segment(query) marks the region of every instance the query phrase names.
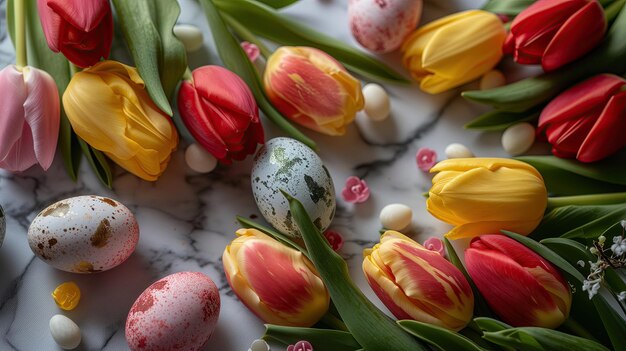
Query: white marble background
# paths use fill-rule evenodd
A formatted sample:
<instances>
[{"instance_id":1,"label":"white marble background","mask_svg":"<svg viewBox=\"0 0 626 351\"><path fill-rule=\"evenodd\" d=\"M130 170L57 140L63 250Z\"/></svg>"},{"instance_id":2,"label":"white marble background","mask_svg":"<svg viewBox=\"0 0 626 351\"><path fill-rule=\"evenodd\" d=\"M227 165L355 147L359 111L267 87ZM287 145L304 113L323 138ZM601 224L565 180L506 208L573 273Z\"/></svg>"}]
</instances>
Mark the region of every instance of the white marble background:
<instances>
[{"instance_id":1,"label":"white marble background","mask_svg":"<svg viewBox=\"0 0 626 351\"><path fill-rule=\"evenodd\" d=\"M222 300L221 316L215 333L205 349L219 351L246 351L252 341L264 334L263 324L238 301L226 282L221 263L221 253L238 228L235 215L259 215L251 194L249 174L251 166L250 159L230 167L220 167L209 175L195 174L187 168L179 149L162 179L154 183L145 182L117 168L113 191L101 186L84 161L78 182L74 183L66 175L59 156L47 174L36 167L18 176L0 171L0 201L7 214L7 235L0 251L0 350L58 350L49 333L48 322L51 316L60 312L49 293L61 282L73 280L81 287L83 297L77 309L65 313L82 328L83 340L79 350L128 350L123 330L127 312L138 295L149 285L160 277L184 270L199 271L209 275L219 287ZM366 178L372 193L370 200L357 206L338 200L338 212L331 228L343 234L347 242L342 251L350 266L352 277L370 298L382 307L365 281L361 271L361 250L375 242L380 228L378 213L388 203L404 203L414 209L414 238L421 241L432 235L442 235L448 227L431 217L425 210L425 201L421 194L430 188L430 177L417 169L415 159L416 149L425 146L435 149L442 159L445 146L453 141L468 145L478 156L505 156L498 133L486 134L463 130L463 125L482 112L483 108L464 101L458 94L460 90L434 96L421 93L416 86L404 87L388 86L392 99L392 117L385 122L371 123L361 114L345 136L340 138L308 133L319 144L319 153L334 178L336 191L339 195L347 176L356 175ZM58 200L83 194L94 194L112 197L126 204L135 214L142 234L136 251L127 262L107 272L90 275L77 275L56 270L34 256L27 243L26 234L30 222L41 209ZM302 0L284 13L356 46L348 30L346 0ZM206 21L196 1L180 0L183 8L180 22L197 24L205 33L206 48L189 56L195 67L217 61ZM431 0L426 2L422 23L452 12L481 5L481 0ZM0 58L3 66L13 60L12 48L6 38L4 14L2 14L0 37ZM267 136L272 137L282 135L275 127L265 122ZM391 55L383 58L399 69L399 56Z\"/></svg>"}]
</instances>

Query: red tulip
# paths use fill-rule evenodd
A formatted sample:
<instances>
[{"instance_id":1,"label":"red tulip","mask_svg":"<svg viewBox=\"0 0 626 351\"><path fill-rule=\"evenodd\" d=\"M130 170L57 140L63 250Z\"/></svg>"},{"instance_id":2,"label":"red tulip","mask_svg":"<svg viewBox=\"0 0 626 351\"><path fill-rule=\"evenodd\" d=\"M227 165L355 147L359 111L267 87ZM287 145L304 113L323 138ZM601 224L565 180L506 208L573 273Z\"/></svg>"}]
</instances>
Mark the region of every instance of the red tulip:
<instances>
[{"instance_id":1,"label":"red tulip","mask_svg":"<svg viewBox=\"0 0 626 351\"><path fill-rule=\"evenodd\" d=\"M178 99L178 106L183 122L199 144L223 163L229 164L234 160L242 160L248 155L254 153L258 144L262 144L264 140L264 135L258 112L258 108L251 91L242 79L232 72L219 66L203 66L193 71L193 81L183 81L179 90Z\"/></svg>"},{"instance_id":2,"label":"red tulip","mask_svg":"<svg viewBox=\"0 0 626 351\"><path fill-rule=\"evenodd\" d=\"M588 79L570 88L558 96L545 107L540 116L539 123L539 131L544 130L556 156L567 158L575 158L582 162L592 162L600 160L626 146L626 139L622 135L626 128L626 80L617 76L606 74L601 74Z\"/></svg>"},{"instance_id":3,"label":"red tulip","mask_svg":"<svg viewBox=\"0 0 626 351\"><path fill-rule=\"evenodd\" d=\"M597 0L539 0L518 15L512 23L511 29L503 48L505 54L513 54L516 62L523 64L541 64L545 71L552 71L577 59L593 49L603 39L607 24L603 10Z\"/></svg>"},{"instance_id":4,"label":"red tulip","mask_svg":"<svg viewBox=\"0 0 626 351\"><path fill-rule=\"evenodd\" d=\"M560 273L552 264L531 250L511 238L501 235L484 235L474 239L465 253L466 268L473 281L491 308L503 321L516 327L527 326L554 328L558 326L568 317L571 305L572 298L569 286Z\"/></svg>"},{"instance_id":5,"label":"red tulip","mask_svg":"<svg viewBox=\"0 0 626 351\"><path fill-rule=\"evenodd\" d=\"M111 7L108 0L37 0L38 10L45 36L49 47L55 52L61 52L66 58L79 67L88 67L94 65L103 57L108 59L113 37L113 23Z\"/></svg>"}]
</instances>

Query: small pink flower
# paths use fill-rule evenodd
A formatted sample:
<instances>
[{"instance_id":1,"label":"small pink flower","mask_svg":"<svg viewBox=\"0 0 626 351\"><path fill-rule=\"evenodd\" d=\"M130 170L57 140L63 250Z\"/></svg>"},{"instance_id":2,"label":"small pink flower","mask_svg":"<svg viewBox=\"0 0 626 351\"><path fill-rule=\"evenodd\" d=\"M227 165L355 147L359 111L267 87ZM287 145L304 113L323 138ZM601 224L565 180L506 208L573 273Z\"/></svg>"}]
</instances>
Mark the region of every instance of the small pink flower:
<instances>
[{"instance_id":1,"label":"small pink flower","mask_svg":"<svg viewBox=\"0 0 626 351\"><path fill-rule=\"evenodd\" d=\"M426 147L422 147L417 151L416 158L417 165L420 170L427 172L437 163L437 153L432 149Z\"/></svg>"},{"instance_id":2,"label":"small pink flower","mask_svg":"<svg viewBox=\"0 0 626 351\"><path fill-rule=\"evenodd\" d=\"M354 176L351 176L346 179L345 187L342 192L342 195L345 201L353 203L363 203L369 198L370 194L369 188L366 182L358 177Z\"/></svg>"},{"instance_id":3,"label":"small pink flower","mask_svg":"<svg viewBox=\"0 0 626 351\"><path fill-rule=\"evenodd\" d=\"M246 41L242 41L244 42L241 42L241 46L244 50L250 60L250 61L254 63L258 58L260 55L260 50L257 45L254 44Z\"/></svg>"},{"instance_id":4,"label":"small pink flower","mask_svg":"<svg viewBox=\"0 0 626 351\"><path fill-rule=\"evenodd\" d=\"M299 341L294 345L289 345L287 349L287 351L313 351L313 346L307 341Z\"/></svg>"},{"instance_id":5,"label":"small pink flower","mask_svg":"<svg viewBox=\"0 0 626 351\"><path fill-rule=\"evenodd\" d=\"M425 240L423 245L426 249L437 252L443 257L445 257L446 253L442 240L436 237L431 237Z\"/></svg>"},{"instance_id":6,"label":"small pink flower","mask_svg":"<svg viewBox=\"0 0 626 351\"><path fill-rule=\"evenodd\" d=\"M339 251L343 247L344 241L344 240L341 234L337 232L329 230L323 233L325 237L334 251Z\"/></svg>"}]
</instances>

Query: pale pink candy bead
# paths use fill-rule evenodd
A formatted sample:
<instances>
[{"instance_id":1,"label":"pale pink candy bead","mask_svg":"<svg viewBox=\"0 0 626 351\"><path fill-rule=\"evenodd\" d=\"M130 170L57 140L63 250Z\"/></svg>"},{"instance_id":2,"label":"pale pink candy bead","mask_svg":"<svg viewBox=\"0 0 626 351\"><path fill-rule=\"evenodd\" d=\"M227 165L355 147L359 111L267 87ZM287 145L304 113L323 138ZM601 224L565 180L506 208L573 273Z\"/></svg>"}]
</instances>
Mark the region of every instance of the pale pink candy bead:
<instances>
[{"instance_id":1,"label":"pale pink candy bead","mask_svg":"<svg viewBox=\"0 0 626 351\"><path fill-rule=\"evenodd\" d=\"M423 245L426 249L437 252L443 257L445 257L446 253L444 245L442 241L442 240L437 237L431 237L425 240Z\"/></svg>"},{"instance_id":2,"label":"pale pink candy bead","mask_svg":"<svg viewBox=\"0 0 626 351\"><path fill-rule=\"evenodd\" d=\"M254 63L258 58L260 55L260 50L257 45L254 44L247 41L243 41L242 43L241 41L241 46L244 50L250 60L250 61Z\"/></svg>"},{"instance_id":3,"label":"pale pink candy bead","mask_svg":"<svg viewBox=\"0 0 626 351\"><path fill-rule=\"evenodd\" d=\"M342 195L345 201L353 203L360 203L364 202L368 199L370 195L370 191L368 186L366 182L358 177L354 176L351 176L346 179L345 187L342 192Z\"/></svg>"},{"instance_id":4,"label":"pale pink candy bead","mask_svg":"<svg viewBox=\"0 0 626 351\"><path fill-rule=\"evenodd\" d=\"M311 344L307 341L299 341L294 345L290 345L288 346L287 351L313 351L313 348Z\"/></svg>"},{"instance_id":5,"label":"pale pink candy bead","mask_svg":"<svg viewBox=\"0 0 626 351\"><path fill-rule=\"evenodd\" d=\"M422 147L417 151L416 158L417 165L420 170L427 172L437 163L437 153L432 149L426 147Z\"/></svg>"},{"instance_id":6,"label":"pale pink candy bead","mask_svg":"<svg viewBox=\"0 0 626 351\"><path fill-rule=\"evenodd\" d=\"M342 235L337 232L329 230L323 233L325 237L334 251L339 251L343 247L344 241Z\"/></svg>"}]
</instances>

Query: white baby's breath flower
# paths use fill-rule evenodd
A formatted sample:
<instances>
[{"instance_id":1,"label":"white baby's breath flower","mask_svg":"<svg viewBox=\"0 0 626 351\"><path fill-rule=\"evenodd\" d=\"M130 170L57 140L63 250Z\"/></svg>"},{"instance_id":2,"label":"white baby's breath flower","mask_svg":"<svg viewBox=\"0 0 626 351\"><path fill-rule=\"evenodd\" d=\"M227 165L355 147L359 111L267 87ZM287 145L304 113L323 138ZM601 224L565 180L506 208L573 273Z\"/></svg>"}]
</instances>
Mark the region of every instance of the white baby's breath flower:
<instances>
[{"instance_id":1,"label":"white baby's breath flower","mask_svg":"<svg viewBox=\"0 0 626 351\"><path fill-rule=\"evenodd\" d=\"M622 227L626 230L626 220L621 220L620 223Z\"/></svg>"},{"instance_id":2,"label":"white baby's breath flower","mask_svg":"<svg viewBox=\"0 0 626 351\"><path fill-rule=\"evenodd\" d=\"M626 253L626 239L620 236L615 236L613 239L613 245L611 245L611 250L615 255L620 256Z\"/></svg>"},{"instance_id":3,"label":"white baby's breath flower","mask_svg":"<svg viewBox=\"0 0 626 351\"><path fill-rule=\"evenodd\" d=\"M577 265L579 265L581 267L585 267L585 262L583 260L579 260L578 262L577 260Z\"/></svg>"},{"instance_id":4,"label":"white baby's breath flower","mask_svg":"<svg viewBox=\"0 0 626 351\"><path fill-rule=\"evenodd\" d=\"M626 299L626 291L623 291L618 294L618 299L620 302L624 302Z\"/></svg>"}]
</instances>

